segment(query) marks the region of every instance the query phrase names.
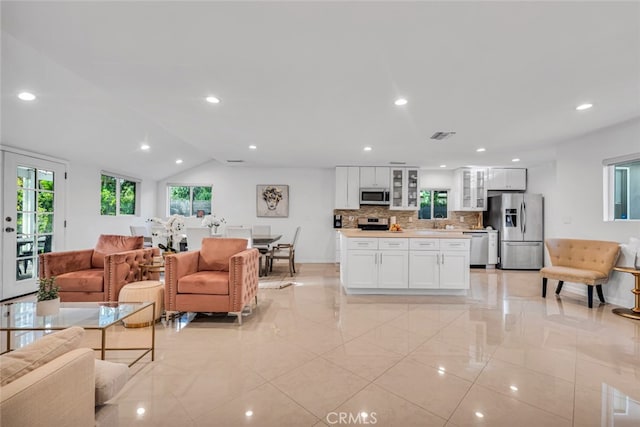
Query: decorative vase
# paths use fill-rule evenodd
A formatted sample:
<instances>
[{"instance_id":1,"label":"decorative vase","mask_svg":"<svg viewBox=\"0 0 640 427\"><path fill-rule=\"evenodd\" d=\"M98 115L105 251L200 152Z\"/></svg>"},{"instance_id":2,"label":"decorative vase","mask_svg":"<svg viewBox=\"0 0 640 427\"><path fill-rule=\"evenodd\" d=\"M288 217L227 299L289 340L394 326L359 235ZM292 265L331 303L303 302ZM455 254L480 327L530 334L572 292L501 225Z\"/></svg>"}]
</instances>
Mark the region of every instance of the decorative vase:
<instances>
[{"instance_id":1,"label":"decorative vase","mask_svg":"<svg viewBox=\"0 0 640 427\"><path fill-rule=\"evenodd\" d=\"M36 316L47 316L56 315L59 313L60 305L60 299L59 297L55 299L42 301L38 301L36 305Z\"/></svg>"}]
</instances>

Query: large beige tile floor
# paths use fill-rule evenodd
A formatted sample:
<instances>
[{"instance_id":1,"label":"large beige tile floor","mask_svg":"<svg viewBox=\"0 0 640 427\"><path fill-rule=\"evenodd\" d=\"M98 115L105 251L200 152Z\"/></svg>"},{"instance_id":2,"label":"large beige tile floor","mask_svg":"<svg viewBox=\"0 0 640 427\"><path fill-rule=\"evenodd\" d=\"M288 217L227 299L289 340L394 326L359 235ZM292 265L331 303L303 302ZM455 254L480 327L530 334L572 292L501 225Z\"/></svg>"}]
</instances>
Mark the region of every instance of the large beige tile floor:
<instances>
[{"instance_id":1,"label":"large beige tile floor","mask_svg":"<svg viewBox=\"0 0 640 427\"><path fill-rule=\"evenodd\" d=\"M120 425L179 426L295 426L354 425L404 426L640 426L640 322L613 315L609 304L588 310L585 297L564 290L561 298L541 298L538 272L471 270L471 289L466 297L347 296L342 293L334 264L302 264L293 285L282 289L260 289L258 306L240 327L232 317L183 315L174 320L158 324L156 362L145 359L132 367L132 378L113 402L119 405ZM117 330L112 340L147 339L148 330ZM276 273L267 281L288 283L292 279Z\"/></svg>"}]
</instances>

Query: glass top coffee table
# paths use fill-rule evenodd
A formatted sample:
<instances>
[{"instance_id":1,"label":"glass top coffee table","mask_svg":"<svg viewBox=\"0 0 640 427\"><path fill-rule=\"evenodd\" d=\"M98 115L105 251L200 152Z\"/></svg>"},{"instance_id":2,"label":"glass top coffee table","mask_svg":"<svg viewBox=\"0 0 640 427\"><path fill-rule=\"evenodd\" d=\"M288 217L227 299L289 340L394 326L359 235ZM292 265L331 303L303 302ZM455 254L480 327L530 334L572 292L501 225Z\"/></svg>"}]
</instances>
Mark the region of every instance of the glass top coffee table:
<instances>
[{"instance_id":1,"label":"glass top coffee table","mask_svg":"<svg viewBox=\"0 0 640 427\"><path fill-rule=\"evenodd\" d=\"M65 329L72 326L79 326L87 330L97 330L101 332L101 347L93 350L100 350L103 361L107 350L143 350L143 354L128 365L131 366L147 354L151 352L151 360L154 361L155 353L155 322L151 322L151 345L147 347L139 347L109 348L106 344L106 331L128 317L145 310L149 310L151 318L155 312L155 302L66 302L60 303L60 309L57 315L41 316L36 315L36 302L17 302L0 304L0 331L6 331L6 349L1 354L11 351L11 342L12 334L30 331L52 331Z\"/></svg>"}]
</instances>

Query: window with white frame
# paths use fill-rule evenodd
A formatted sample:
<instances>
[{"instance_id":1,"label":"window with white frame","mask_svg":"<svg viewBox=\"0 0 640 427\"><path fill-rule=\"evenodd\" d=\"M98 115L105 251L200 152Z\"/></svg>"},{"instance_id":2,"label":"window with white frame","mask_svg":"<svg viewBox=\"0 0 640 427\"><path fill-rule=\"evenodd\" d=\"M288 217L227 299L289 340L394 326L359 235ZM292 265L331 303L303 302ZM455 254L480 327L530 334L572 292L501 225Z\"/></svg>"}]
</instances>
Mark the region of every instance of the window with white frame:
<instances>
[{"instance_id":1,"label":"window with white frame","mask_svg":"<svg viewBox=\"0 0 640 427\"><path fill-rule=\"evenodd\" d=\"M196 216L200 217L211 214L212 210L212 186L200 185L174 185L172 184L167 186L168 192L168 215L178 214L185 216Z\"/></svg>"},{"instance_id":2,"label":"window with white frame","mask_svg":"<svg viewBox=\"0 0 640 427\"><path fill-rule=\"evenodd\" d=\"M101 173L101 199L100 214L107 216L134 215L139 215L139 187L140 181L135 179L117 175L106 172Z\"/></svg>"},{"instance_id":3,"label":"window with white frame","mask_svg":"<svg viewBox=\"0 0 640 427\"><path fill-rule=\"evenodd\" d=\"M604 221L613 221L640 220L640 153L636 153L630 155L609 159L603 160L604 178Z\"/></svg>"},{"instance_id":4,"label":"window with white frame","mask_svg":"<svg viewBox=\"0 0 640 427\"><path fill-rule=\"evenodd\" d=\"M448 210L448 190L440 190L422 189L420 192L420 209L418 213L418 219L446 219Z\"/></svg>"}]
</instances>

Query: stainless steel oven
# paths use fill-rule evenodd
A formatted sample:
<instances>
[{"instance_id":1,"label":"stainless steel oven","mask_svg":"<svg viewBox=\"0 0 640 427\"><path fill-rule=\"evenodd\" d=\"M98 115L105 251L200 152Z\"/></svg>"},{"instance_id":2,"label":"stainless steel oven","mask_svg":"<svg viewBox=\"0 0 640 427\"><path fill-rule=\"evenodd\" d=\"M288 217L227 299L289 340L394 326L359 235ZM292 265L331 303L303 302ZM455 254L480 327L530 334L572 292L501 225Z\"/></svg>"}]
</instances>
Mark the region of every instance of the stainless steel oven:
<instances>
[{"instance_id":1,"label":"stainless steel oven","mask_svg":"<svg viewBox=\"0 0 640 427\"><path fill-rule=\"evenodd\" d=\"M360 188L360 205L390 205L389 190L388 188Z\"/></svg>"}]
</instances>

